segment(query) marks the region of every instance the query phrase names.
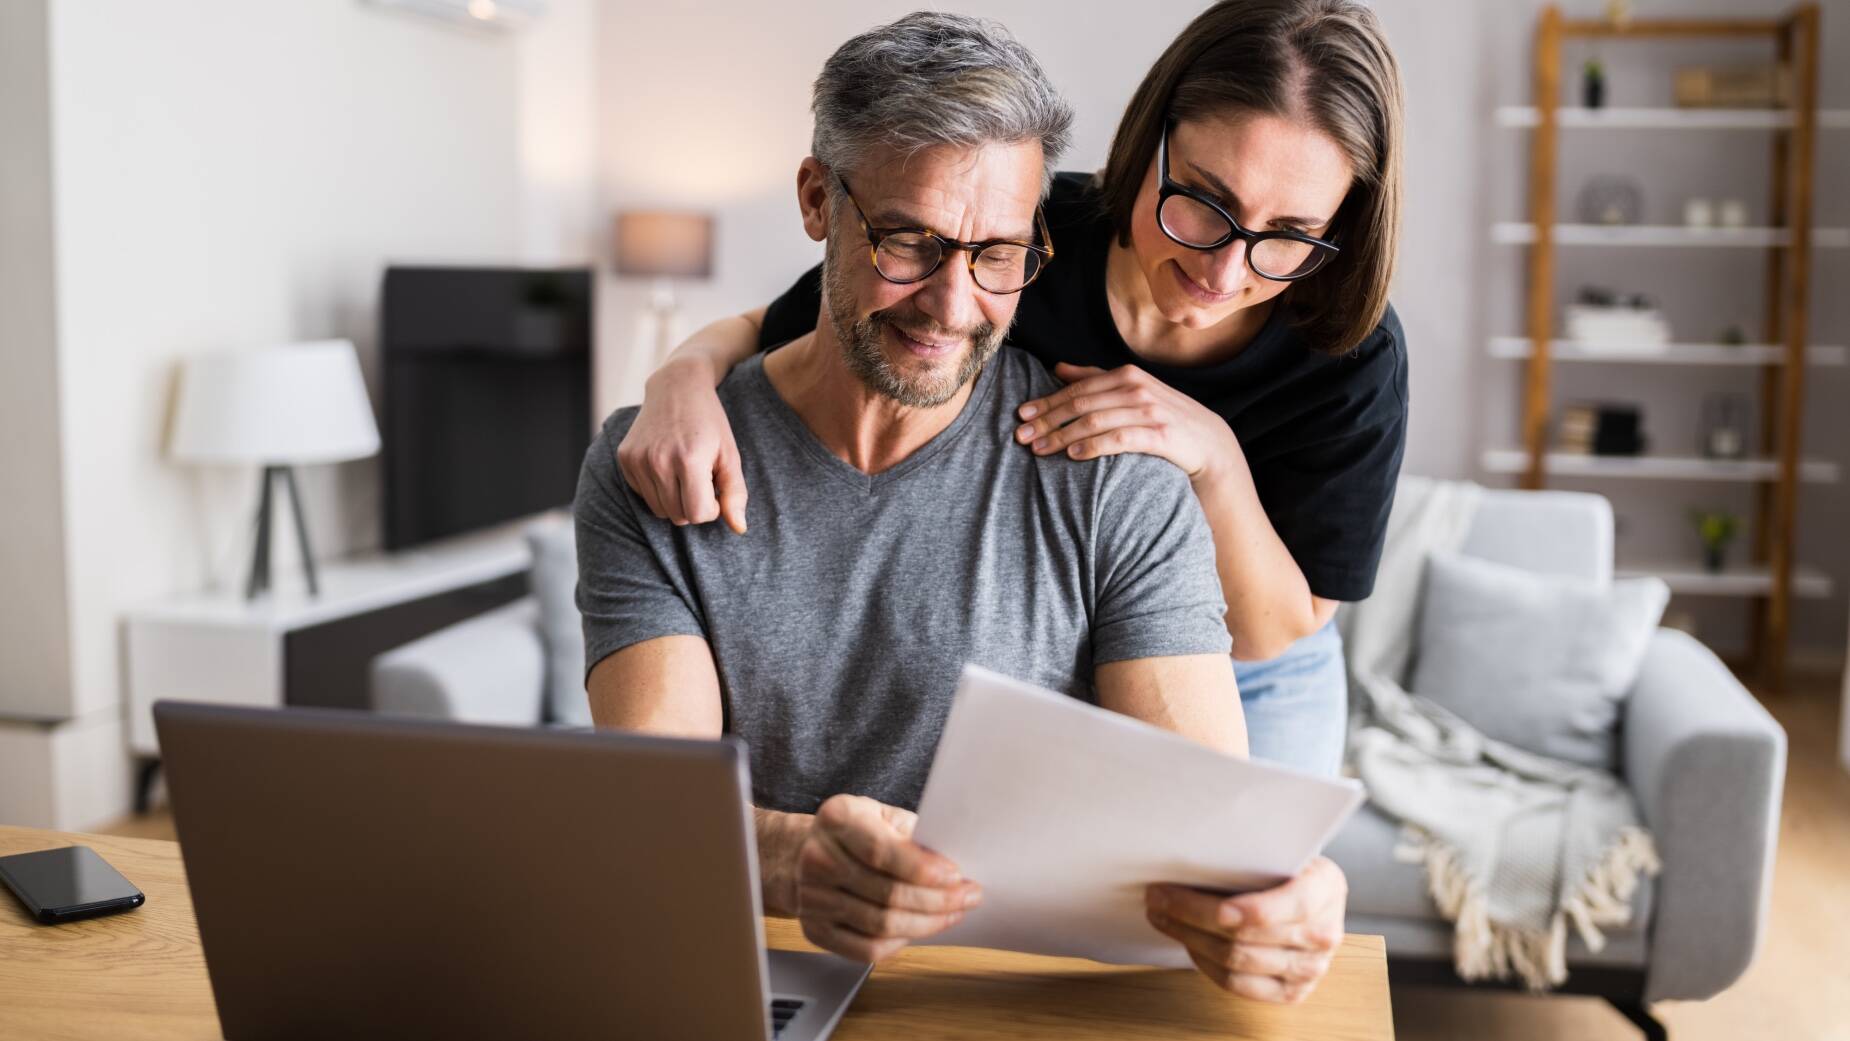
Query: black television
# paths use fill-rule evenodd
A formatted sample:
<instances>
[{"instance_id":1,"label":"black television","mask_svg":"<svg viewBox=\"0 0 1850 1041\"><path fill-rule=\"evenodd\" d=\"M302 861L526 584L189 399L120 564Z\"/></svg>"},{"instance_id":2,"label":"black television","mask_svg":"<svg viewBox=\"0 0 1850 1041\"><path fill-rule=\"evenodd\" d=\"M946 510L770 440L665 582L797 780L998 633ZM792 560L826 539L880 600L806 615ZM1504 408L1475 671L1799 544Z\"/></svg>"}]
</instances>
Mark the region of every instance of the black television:
<instances>
[{"instance_id":1,"label":"black television","mask_svg":"<svg viewBox=\"0 0 1850 1041\"><path fill-rule=\"evenodd\" d=\"M385 548L395 551L571 504L591 430L593 273L588 268L547 269L392 266L384 274L381 307L382 439Z\"/></svg>"}]
</instances>

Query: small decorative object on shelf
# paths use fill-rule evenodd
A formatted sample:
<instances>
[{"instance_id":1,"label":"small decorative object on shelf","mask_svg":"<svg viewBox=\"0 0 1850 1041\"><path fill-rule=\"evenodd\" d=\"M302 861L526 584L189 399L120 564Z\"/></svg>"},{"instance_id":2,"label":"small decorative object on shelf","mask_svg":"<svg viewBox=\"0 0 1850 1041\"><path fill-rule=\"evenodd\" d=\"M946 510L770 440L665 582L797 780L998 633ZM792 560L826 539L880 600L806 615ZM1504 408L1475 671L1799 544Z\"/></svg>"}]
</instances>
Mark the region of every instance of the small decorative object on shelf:
<instances>
[{"instance_id":1,"label":"small decorative object on shelf","mask_svg":"<svg viewBox=\"0 0 1850 1041\"><path fill-rule=\"evenodd\" d=\"M1705 197L1691 197L1685 200L1684 209L1684 222L1686 226L1694 228L1712 227L1715 223L1715 210L1712 201Z\"/></svg>"},{"instance_id":2,"label":"small decorative object on shelf","mask_svg":"<svg viewBox=\"0 0 1850 1041\"><path fill-rule=\"evenodd\" d=\"M1587 59L1583 68L1582 91L1582 105L1589 109L1601 109L1604 104L1606 83L1601 62L1597 58Z\"/></svg>"},{"instance_id":3,"label":"small decorative object on shelf","mask_svg":"<svg viewBox=\"0 0 1850 1041\"><path fill-rule=\"evenodd\" d=\"M1748 343L1747 335L1743 327L1738 324L1731 324L1720 333L1719 342L1729 346L1742 346Z\"/></svg>"},{"instance_id":4,"label":"small decorative object on shelf","mask_svg":"<svg viewBox=\"0 0 1850 1041\"><path fill-rule=\"evenodd\" d=\"M1639 406L1621 403L1592 403L1582 402L1563 406L1557 430L1557 450L1565 453L1607 456L1637 456L1643 454L1647 443L1642 431L1642 413Z\"/></svg>"},{"instance_id":5,"label":"small decorative object on shelf","mask_svg":"<svg viewBox=\"0 0 1850 1041\"><path fill-rule=\"evenodd\" d=\"M1745 458L1747 445L1747 424L1748 404L1744 395L1732 392L1705 395L1701 410L1700 450L1705 457L1721 460Z\"/></svg>"},{"instance_id":6,"label":"small decorative object on shelf","mask_svg":"<svg viewBox=\"0 0 1850 1041\"><path fill-rule=\"evenodd\" d=\"M1591 354L1603 348L1628 351L1658 347L1667 348L1672 339L1669 326L1649 296L1640 293L1620 294L1605 287L1588 285L1581 288L1576 301L1565 309L1564 324L1567 337L1580 344Z\"/></svg>"},{"instance_id":7,"label":"small decorative object on shelf","mask_svg":"<svg viewBox=\"0 0 1850 1041\"><path fill-rule=\"evenodd\" d=\"M1727 549L1738 532L1740 525L1739 519L1733 514L1725 511L1713 511L1693 510L1690 515L1703 547L1705 568L1712 573L1720 573L1725 567Z\"/></svg>"},{"instance_id":8,"label":"small decorative object on shelf","mask_svg":"<svg viewBox=\"0 0 1850 1041\"><path fill-rule=\"evenodd\" d=\"M1674 99L1677 106L1689 108L1784 108L1790 95L1789 76L1776 66L1713 67L1707 66L1678 68L1674 76Z\"/></svg>"},{"instance_id":9,"label":"small decorative object on shelf","mask_svg":"<svg viewBox=\"0 0 1850 1041\"><path fill-rule=\"evenodd\" d=\"M1641 222L1643 210L1643 189L1637 180L1625 176L1599 175L1588 180L1577 197L1576 207L1582 222L1589 224L1612 225L1635 225Z\"/></svg>"},{"instance_id":10,"label":"small decorative object on shelf","mask_svg":"<svg viewBox=\"0 0 1850 1041\"><path fill-rule=\"evenodd\" d=\"M1608 0L1606 7L1607 20L1614 26L1624 26L1630 22L1632 13L1632 5L1630 0Z\"/></svg>"},{"instance_id":11,"label":"small decorative object on shelf","mask_svg":"<svg viewBox=\"0 0 1850 1041\"><path fill-rule=\"evenodd\" d=\"M1748 210L1745 202L1738 198L1728 198L1721 200L1717 212L1718 223L1723 228L1741 228L1748 225Z\"/></svg>"}]
</instances>

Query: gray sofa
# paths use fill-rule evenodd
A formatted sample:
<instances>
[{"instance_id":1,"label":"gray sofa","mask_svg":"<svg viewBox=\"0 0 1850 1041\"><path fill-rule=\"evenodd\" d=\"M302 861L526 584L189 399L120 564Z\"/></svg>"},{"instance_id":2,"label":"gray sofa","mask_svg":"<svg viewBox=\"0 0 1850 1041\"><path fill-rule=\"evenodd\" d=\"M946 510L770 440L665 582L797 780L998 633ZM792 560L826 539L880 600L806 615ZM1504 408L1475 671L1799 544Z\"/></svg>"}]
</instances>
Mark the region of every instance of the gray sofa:
<instances>
[{"instance_id":1,"label":"gray sofa","mask_svg":"<svg viewBox=\"0 0 1850 1041\"><path fill-rule=\"evenodd\" d=\"M1623 772L1657 841L1664 868L1660 877L1638 888L1633 925L1609 932L1606 948L1596 953L1571 939L1567 992L1606 997L1651 1036L1664 1036L1646 1009L1649 1001L1711 997L1737 979L1755 955L1766 919L1785 760L1785 737L1778 725L1711 652L1682 632L1658 631L1622 719ZM377 659L373 672L374 707L384 711L478 722L580 722L547 710L546 686L581 696L582 655L571 660L572 627L560 623L572 586L569 527L535 535L537 595L408 644ZM1366 807L1332 844L1328 854L1344 868L1350 881L1349 930L1386 936L1392 977L1398 983L1461 983L1451 971L1452 932L1427 894L1422 870L1395 859L1396 828L1385 818ZM1493 491L1486 494L1463 552L1535 571L1607 581L1613 569L1613 518L1605 498L1581 493Z\"/></svg>"}]
</instances>

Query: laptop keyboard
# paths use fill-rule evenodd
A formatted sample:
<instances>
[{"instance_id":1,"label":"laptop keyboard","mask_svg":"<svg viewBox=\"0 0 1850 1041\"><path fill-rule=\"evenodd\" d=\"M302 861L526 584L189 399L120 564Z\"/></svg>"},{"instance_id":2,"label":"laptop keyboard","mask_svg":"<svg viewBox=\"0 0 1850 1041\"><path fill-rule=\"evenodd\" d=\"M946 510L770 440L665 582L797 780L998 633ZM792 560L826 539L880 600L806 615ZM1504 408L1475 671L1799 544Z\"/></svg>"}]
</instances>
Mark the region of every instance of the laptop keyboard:
<instances>
[{"instance_id":1,"label":"laptop keyboard","mask_svg":"<svg viewBox=\"0 0 1850 1041\"><path fill-rule=\"evenodd\" d=\"M782 1035L786 1027L806 1003L801 999L780 997L772 999L770 1008L772 1029L772 1035L774 1039Z\"/></svg>"}]
</instances>

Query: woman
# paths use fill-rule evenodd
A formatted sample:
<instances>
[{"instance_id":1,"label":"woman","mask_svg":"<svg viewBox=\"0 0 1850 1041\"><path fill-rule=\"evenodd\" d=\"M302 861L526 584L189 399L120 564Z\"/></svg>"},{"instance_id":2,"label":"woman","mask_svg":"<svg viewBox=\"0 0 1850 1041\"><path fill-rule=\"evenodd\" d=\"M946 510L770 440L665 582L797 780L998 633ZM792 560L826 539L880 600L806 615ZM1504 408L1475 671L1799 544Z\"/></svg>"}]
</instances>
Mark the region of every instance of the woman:
<instances>
[{"instance_id":1,"label":"woman","mask_svg":"<svg viewBox=\"0 0 1850 1041\"><path fill-rule=\"evenodd\" d=\"M1373 13L1354 0L1224 0L1197 17L1158 59L1131 100L1100 175L1059 174L1044 207L1057 257L1022 295L1011 337L1069 384L1055 395L1021 404L1018 438L1034 452L1084 459L1134 450L1164 457L1188 473L1212 529L1252 755L1324 774L1339 769L1346 722L1346 681L1334 610L1370 594L1404 444L1407 364L1399 322L1386 301L1399 226L1401 103L1397 69ZM713 388L734 363L813 329L820 306L819 267L768 308L714 323L696 334L650 379L642 411L617 453L625 477L657 515L683 524L725 519L743 532L745 495L732 436Z\"/></svg>"}]
</instances>

